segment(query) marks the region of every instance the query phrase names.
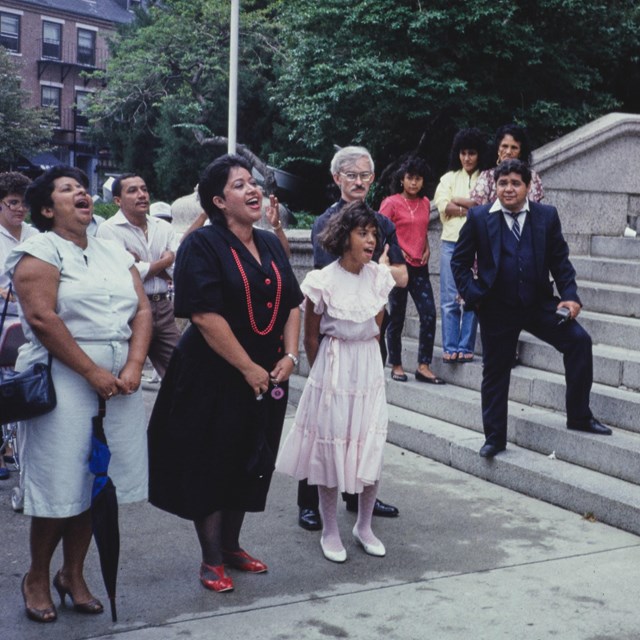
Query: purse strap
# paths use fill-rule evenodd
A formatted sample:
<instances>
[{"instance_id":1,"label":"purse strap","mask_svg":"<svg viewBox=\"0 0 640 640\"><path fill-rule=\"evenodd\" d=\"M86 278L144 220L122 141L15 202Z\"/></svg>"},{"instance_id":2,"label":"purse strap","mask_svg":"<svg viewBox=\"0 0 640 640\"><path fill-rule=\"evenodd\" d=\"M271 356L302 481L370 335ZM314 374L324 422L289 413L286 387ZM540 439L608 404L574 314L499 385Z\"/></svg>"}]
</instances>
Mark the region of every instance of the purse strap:
<instances>
[{"instance_id":1,"label":"purse strap","mask_svg":"<svg viewBox=\"0 0 640 640\"><path fill-rule=\"evenodd\" d=\"M3 330L7 313L9 301L11 295L12 289L12 283L10 283L4 303L2 314L0 322L0 336Z\"/></svg>"}]
</instances>

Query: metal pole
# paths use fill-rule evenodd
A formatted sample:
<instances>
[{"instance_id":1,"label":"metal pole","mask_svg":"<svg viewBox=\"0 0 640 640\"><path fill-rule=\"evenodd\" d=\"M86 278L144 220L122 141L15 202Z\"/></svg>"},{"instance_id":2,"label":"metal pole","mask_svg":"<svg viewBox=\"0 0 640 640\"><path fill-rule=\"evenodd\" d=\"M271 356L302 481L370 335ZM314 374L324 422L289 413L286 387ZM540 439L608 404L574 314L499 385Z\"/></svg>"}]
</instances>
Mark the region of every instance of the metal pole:
<instances>
[{"instance_id":1,"label":"metal pole","mask_svg":"<svg viewBox=\"0 0 640 640\"><path fill-rule=\"evenodd\" d=\"M237 135L237 100L238 78L238 64L239 0L231 0L231 7L230 30L230 58L229 81L228 133L228 153L232 154L236 152Z\"/></svg>"}]
</instances>

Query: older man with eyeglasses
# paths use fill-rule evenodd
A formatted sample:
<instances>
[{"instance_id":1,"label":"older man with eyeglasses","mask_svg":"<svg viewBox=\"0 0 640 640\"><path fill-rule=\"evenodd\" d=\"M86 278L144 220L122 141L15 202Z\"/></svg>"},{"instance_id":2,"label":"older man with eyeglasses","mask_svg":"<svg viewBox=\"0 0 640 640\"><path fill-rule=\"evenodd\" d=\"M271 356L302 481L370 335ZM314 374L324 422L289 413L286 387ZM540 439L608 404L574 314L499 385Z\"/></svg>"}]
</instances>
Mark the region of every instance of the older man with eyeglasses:
<instances>
[{"instance_id":1,"label":"older man with eyeglasses","mask_svg":"<svg viewBox=\"0 0 640 640\"><path fill-rule=\"evenodd\" d=\"M375 178L373 158L365 147L349 146L339 150L332 159L330 170L334 181L340 190L341 198L316 219L313 225L311 235L314 269L321 269L336 260L339 256L328 253L319 245L317 238L332 216L341 210L346 204L359 200L365 200ZM397 240L395 226L386 216L376 213L378 225L378 241L374 256L375 261L385 260L389 266L397 286L405 287L409 279L404 258ZM319 530L322 526L318 505L317 486L309 485L304 479L298 486L299 527L309 530ZM373 513L377 516L386 517L396 517L400 514L396 507L376 500ZM358 499L356 495L342 494L348 510L354 512L358 510ZM385 338L381 335L380 342L383 362L386 361Z\"/></svg>"}]
</instances>

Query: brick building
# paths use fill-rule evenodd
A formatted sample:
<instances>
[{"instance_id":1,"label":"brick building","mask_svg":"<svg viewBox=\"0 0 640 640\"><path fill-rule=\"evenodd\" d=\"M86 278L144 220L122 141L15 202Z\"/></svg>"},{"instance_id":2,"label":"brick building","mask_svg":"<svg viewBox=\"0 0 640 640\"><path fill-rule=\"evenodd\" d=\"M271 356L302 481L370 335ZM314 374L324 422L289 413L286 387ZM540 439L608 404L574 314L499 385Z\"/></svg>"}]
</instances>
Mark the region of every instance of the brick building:
<instances>
[{"instance_id":1,"label":"brick building","mask_svg":"<svg viewBox=\"0 0 640 640\"><path fill-rule=\"evenodd\" d=\"M100 155L86 138L87 117L83 115L83 106L89 94L100 89L100 84L83 77L83 73L105 68L108 55L108 40L115 32L118 25L130 22L133 18L132 10L142 4L141 0L0 0L0 44L16 59L22 78L22 86L30 95L29 106L49 106L56 110L58 119L52 153L26 158L23 169L31 172L59 163L70 164L84 170L92 181L92 188L96 186L99 158L106 156L104 149Z\"/></svg>"}]
</instances>

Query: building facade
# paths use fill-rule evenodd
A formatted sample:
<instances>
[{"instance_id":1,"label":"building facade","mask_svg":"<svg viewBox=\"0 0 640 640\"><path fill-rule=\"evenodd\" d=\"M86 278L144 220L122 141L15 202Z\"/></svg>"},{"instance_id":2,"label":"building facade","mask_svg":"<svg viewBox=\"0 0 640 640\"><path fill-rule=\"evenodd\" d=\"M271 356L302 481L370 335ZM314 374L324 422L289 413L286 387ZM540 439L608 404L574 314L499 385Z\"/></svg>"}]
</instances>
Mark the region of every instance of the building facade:
<instances>
[{"instance_id":1,"label":"building facade","mask_svg":"<svg viewBox=\"0 0 640 640\"><path fill-rule=\"evenodd\" d=\"M23 170L33 174L56 163L75 165L86 172L95 188L99 163L108 157L108 150L97 150L86 137L87 119L83 112L87 96L101 88L100 83L87 78L85 74L106 68L109 38L114 35L118 26L133 21L133 9L142 5L141 0L0 0L0 44L15 60L22 78L22 86L29 94L29 107L43 106L53 108L57 119L52 152L25 159Z\"/></svg>"}]
</instances>

